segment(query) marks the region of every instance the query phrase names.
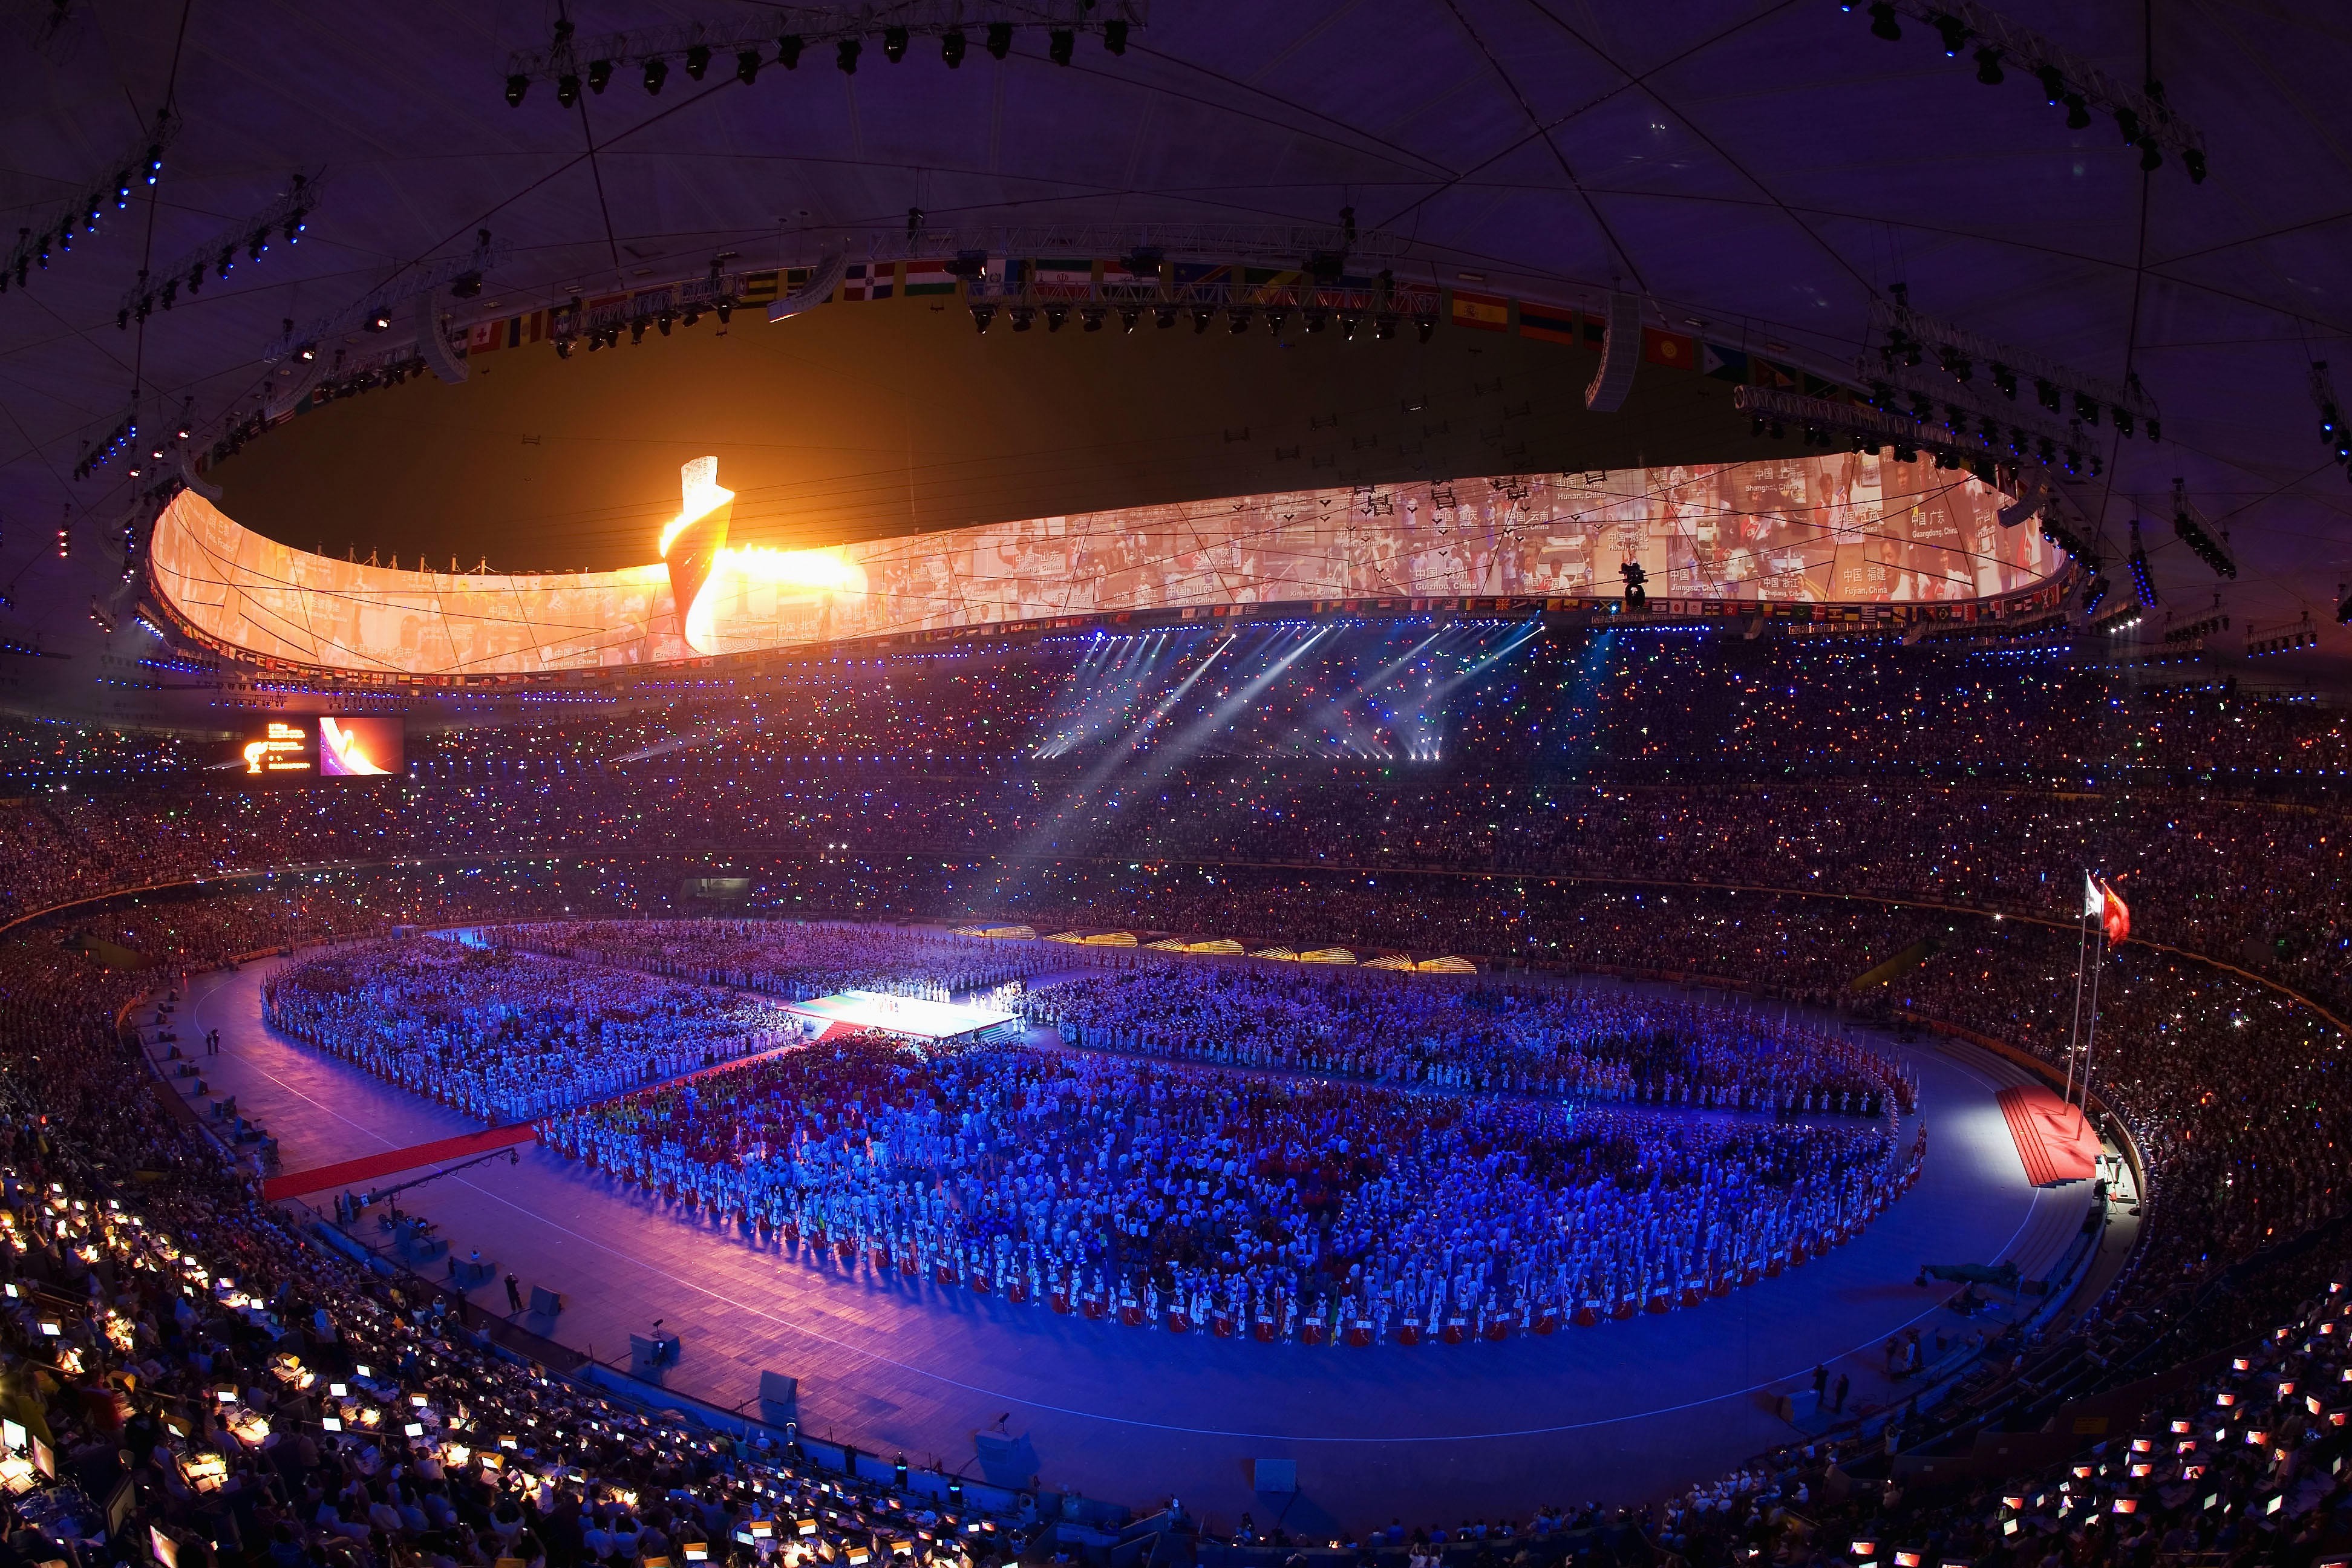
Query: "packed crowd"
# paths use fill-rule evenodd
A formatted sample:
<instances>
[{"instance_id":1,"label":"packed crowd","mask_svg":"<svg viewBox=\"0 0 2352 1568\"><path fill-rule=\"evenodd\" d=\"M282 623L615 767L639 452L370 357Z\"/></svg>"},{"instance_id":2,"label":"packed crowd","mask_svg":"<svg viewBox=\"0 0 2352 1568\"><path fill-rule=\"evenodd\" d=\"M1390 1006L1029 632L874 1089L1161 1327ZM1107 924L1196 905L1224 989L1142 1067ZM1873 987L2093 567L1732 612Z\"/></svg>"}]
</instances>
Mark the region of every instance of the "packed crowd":
<instances>
[{"instance_id":1,"label":"packed crowd","mask_svg":"<svg viewBox=\"0 0 2352 1568\"><path fill-rule=\"evenodd\" d=\"M1850 1041L1753 1014L1654 999L1500 986L1444 985L1381 971L1297 973L1161 958L1125 972L1063 979L1027 993L1021 1005L1028 1018L1055 1025L1066 1042L1248 1067L1300 1069L1389 1082L1701 1108L1879 1115L1891 1103L1908 1110L1911 1089L1894 1063Z\"/></svg>"},{"instance_id":2,"label":"packed crowd","mask_svg":"<svg viewBox=\"0 0 2352 1568\"><path fill-rule=\"evenodd\" d=\"M594 1391L491 1353L423 1298L365 1275L285 1227L167 1112L110 1028L115 1007L155 982L61 946L54 926L6 938L0 1159L16 1176L1 1261L24 1289L0 1321L10 1412L70 1463L129 1452L139 1484L117 1539L143 1540L148 1524L247 1561L485 1568L496 1557L584 1566L648 1522L674 1547L702 1531L721 1563L755 1515L819 1518L825 1545L879 1555L896 1536L949 1562L940 1477L893 1489L868 1457L843 1476L837 1448L782 1457L609 1405ZM1988 1565L2137 1564L2158 1557L2313 1563L2344 1549L2347 1529L2335 1478L2346 1440L2319 1391L2337 1384L2346 1326L2335 1254L2300 1243L2343 1214L2339 1180L2320 1152L2340 1137L2330 1058L2342 1043L2274 993L2179 961L2124 949L2110 976L2117 1090L2156 1169L2149 1262L2132 1270L2076 1334L1990 1370L1998 1382L1963 1404L1978 1415L2043 1411L2052 1357L2083 1356L2074 1392L2116 1386L2226 1345L2234 1352L2058 1463L1945 1489L1888 1475L1878 1434L1775 1453L1636 1523L1594 1531L1607 1510L1554 1510L1492 1530L1346 1528L1349 1545L1399 1556L1601 1552L1638 1563L1668 1550L1696 1565L1854 1557L1851 1542ZM89 918L109 939L199 965L275 942L377 930L388 919L478 919L481 908L662 900L604 869L577 879L325 879L297 889L228 890ZM1749 962L1765 990L1846 965L1816 963L1814 945L1859 951L1913 934L1812 900L1676 896L1577 905L1612 926L1611 951L1646 967L1708 973ZM2042 994L2071 976L2071 956L2033 928L1982 922L1885 992L1887 1003L1994 1032L2046 1015ZM34 1561L105 1562L68 1522L72 1494L45 1488L9 1505L12 1545ZM391 1413L417 1395L438 1421L419 1440L392 1436ZM1423 912L1464 931L1496 912L1431 895ZM1537 898L1507 911L1513 924L1574 934ZM1013 1550L1010 1528L961 1535L975 1559ZM328 1405L306 1373L362 1391L332 1404L342 1433L321 1431ZM53 1291L64 1339L37 1331L34 1288ZM1933 1410L1895 1423L1904 1447L1937 1430ZM1404 916L1330 906L1328 929ZM95 1300L112 1313L61 1310Z\"/></svg>"},{"instance_id":3,"label":"packed crowd","mask_svg":"<svg viewBox=\"0 0 2352 1568\"><path fill-rule=\"evenodd\" d=\"M1309 1342L1524 1332L1694 1301L1818 1255L1854 1232L1907 1185L1921 1152L1889 1116L1853 1127L1626 1111L993 1047L940 1058L862 1035L543 1120L542 1142L627 1179L856 1262L1160 1326Z\"/></svg>"},{"instance_id":4,"label":"packed crowd","mask_svg":"<svg viewBox=\"0 0 2352 1568\"><path fill-rule=\"evenodd\" d=\"M499 927L484 931L484 939L500 947L751 990L795 1001L852 990L945 998L950 994L1001 987L1035 976L1066 961L1034 947L940 933L934 928L880 928L850 923L704 919L692 921L583 921Z\"/></svg>"},{"instance_id":5,"label":"packed crowd","mask_svg":"<svg viewBox=\"0 0 2352 1568\"><path fill-rule=\"evenodd\" d=\"M264 1017L271 1026L392 1081L495 1123L510 1123L773 1047L795 1032L778 1010L730 990L681 984L631 972L522 954L437 937L406 937L334 949L278 970L263 985Z\"/></svg>"}]
</instances>

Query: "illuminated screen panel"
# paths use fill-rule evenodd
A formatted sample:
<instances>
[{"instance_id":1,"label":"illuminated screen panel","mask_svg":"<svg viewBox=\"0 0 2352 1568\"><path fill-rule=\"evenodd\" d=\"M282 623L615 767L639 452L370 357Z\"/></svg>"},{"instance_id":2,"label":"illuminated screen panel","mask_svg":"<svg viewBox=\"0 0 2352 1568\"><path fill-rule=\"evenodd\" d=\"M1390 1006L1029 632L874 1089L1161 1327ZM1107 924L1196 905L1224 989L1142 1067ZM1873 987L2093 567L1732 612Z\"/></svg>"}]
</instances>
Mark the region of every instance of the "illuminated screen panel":
<instances>
[{"instance_id":1,"label":"illuminated screen panel","mask_svg":"<svg viewBox=\"0 0 2352 1568\"><path fill-rule=\"evenodd\" d=\"M193 626L247 652L328 668L434 676L585 669L1065 616L1352 598L1615 595L1626 561L1643 567L1650 596L1746 603L1901 604L1975 600L2024 590L2058 574L2064 562L2033 528L1998 525L2003 496L1966 473L1859 453L1736 464L1517 476L1270 494L1035 519L794 552L726 544L731 500L709 459L689 466L680 519L646 542L665 561L616 572L499 576L404 572L299 552L250 532L190 491L177 497L156 525L151 559L157 589ZM674 582L691 599L683 626Z\"/></svg>"},{"instance_id":2,"label":"illuminated screen panel","mask_svg":"<svg viewBox=\"0 0 2352 1568\"><path fill-rule=\"evenodd\" d=\"M222 766L253 781L280 781L317 777L319 763L316 731L309 719L298 718L258 720L236 736Z\"/></svg>"},{"instance_id":3,"label":"illuminated screen panel","mask_svg":"<svg viewBox=\"0 0 2352 1568\"><path fill-rule=\"evenodd\" d=\"M318 720L318 755L320 774L330 777L396 775L404 773L404 727L400 719L379 716L324 716Z\"/></svg>"}]
</instances>

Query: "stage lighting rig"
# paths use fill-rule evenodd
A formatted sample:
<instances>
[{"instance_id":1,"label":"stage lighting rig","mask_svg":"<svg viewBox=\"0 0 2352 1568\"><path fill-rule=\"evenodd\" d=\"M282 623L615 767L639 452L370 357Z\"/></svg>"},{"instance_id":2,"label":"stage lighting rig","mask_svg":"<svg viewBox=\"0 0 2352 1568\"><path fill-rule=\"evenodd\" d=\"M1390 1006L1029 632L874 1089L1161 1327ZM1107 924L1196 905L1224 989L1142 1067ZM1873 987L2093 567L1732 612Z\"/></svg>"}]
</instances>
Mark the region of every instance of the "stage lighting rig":
<instances>
[{"instance_id":1,"label":"stage lighting rig","mask_svg":"<svg viewBox=\"0 0 2352 1568\"><path fill-rule=\"evenodd\" d=\"M2127 561L2134 585L2137 602L2143 608L2157 608L2160 601L2155 586L2141 539L2139 520L2134 517L2130 525L2131 550Z\"/></svg>"},{"instance_id":2,"label":"stage lighting rig","mask_svg":"<svg viewBox=\"0 0 2352 1568\"><path fill-rule=\"evenodd\" d=\"M2174 525L2177 535L2220 576L2234 580L2239 569L2226 548L2226 541L2217 542L2212 531L2186 500L2184 481L2177 477L2173 483Z\"/></svg>"},{"instance_id":3,"label":"stage lighting rig","mask_svg":"<svg viewBox=\"0 0 2352 1568\"><path fill-rule=\"evenodd\" d=\"M2338 624L2352 624L2352 593L2347 593L2347 584L2339 582L2338 587L2339 596L2339 604L2336 613L2336 620Z\"/></svg>"},{"instance_id":4,"label":"stage lighting rig","mask_svg":"<svg viewBox=\"0 0 2352 1568\"><path fill-rule=\"evenodd\" d=\"M971 40L970 28L982 27L982 44L995 59L1006 59L1021 27L1045 34L1045 56L1060 66L1073 63L1078 34L1097 33L1112 57L1123 57L1135 30L1148 25L1150 0L999 0L975 5L967 0L898 0L879 18L872 6L840 5L793 6L790 16L799 30L780 35L755 33L740 19L683 23L583 38L569 22L560 22L546 49L511 54L502 73L504 97L510 107L520 108L535 80L551 81L561 108L575 106L583 75L589 90L601 95L617 70L638 68L648 92L659 92L671 57L682 58L688 76L698 83L721 51L734 54L738 81L754 84L766 45L774 43L776 63L795 69L806 43L833 43L837 68L853 74L866 37L876 37L887 61L901 64L917 37L938 38L942 64L952 69L961 65Z\"/></svg>"},{"instance_id":5,"label":"stage lighting rig","mask_svg":"<svg viewBox=\"0 0 2352 1568\"><path fill-rule=\"evenodd\" d=\"M5 292L10 282L22 289L33 269L47 271L54 244L59 253L69 254L77 226L87 235L97 227L105 203L110 199L118 211L128 205L133 181L132 170L140 171L145 184L152 186L159 180L163 151L179 133L181 120L169 108L159 112L152 128L141 135L134 149L106 166L113 172L92 184L87 193L53 209L47 222L19 226L16 243L0 262L0 292Z\"/></svg>"},{"instance_id":6,"label":"stage lighting rig","mask_svg":"<svg viewBox=\"0 0 2352 1568\"><path fill-rule=\"evenodd\" d=\"M358 300L332 309L299 328L291 323L262 348L260 358L272 363L295 355L314 357L316 342L337 340L380 312L390 312L400 304L453 285L467 274L485 275L508 260L512 247L505 241L494 241L488 229L478 230L476 245L468 251L452 255L407 273Z\"/></svg>"},{"instance_id":7,"label":"stage lighting rig","mask_svg":"<svg viewBox=\"0 0 2352 1568\"><path fill-rule=\"evenodd\" d=\"M1638 612L1646 607L1646 571L1637 561L1628 560L1621 564L1620 574L1623 581L1622 602L1627 612Z\"/></svg>"},{"instance_id":8,"label":"stage lighting rig","mask_svg":"<svg viewBox=\"0 0 2352 1568\"><path fill-rule=\"evenodd\" d=\"M2308 382L2309 393L2317 412L2321 437L2339 464L2352 458L2352 432L2342 415L2326 361L2315 361L2310 367Z\"/></svg>"},{"instance_id":9,"label":"stage lighting rig","mask_svg":"<svg viewBox=\"0 0 2352 1568\"><path fill-rule=\"evenodd\" d=\"M2120 85L2095 66L1977 0L1877 0L1867 7L1874 37L1894 43L1903 37L1899 16L1916 18L1936 31L1946 57L1956 59L1972 40L1977 81L1994 87L2004 81L2003 62L2018 65L2039 83L2050 107L2065 107L2068 130L2088 129L2094 109L2111 117L2124 143L2139 151L2139 167L2151 173L2161 165L2168 152L2179 157L2192 184L2202 184L2208 172L2202 134L2170 110L2161 83L2150 79L2136 91Z\"/></svg>"}]
</instances>

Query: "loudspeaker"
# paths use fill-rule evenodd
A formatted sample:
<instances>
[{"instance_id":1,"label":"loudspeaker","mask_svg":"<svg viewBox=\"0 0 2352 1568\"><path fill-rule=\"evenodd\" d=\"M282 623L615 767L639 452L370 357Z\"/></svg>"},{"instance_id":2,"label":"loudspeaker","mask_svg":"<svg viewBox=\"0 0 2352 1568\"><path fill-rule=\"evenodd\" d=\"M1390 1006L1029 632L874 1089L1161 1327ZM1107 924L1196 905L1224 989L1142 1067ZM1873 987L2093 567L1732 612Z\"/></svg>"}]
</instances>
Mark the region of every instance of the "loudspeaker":
<instances>
[{"instance_id":1,"label":"loudspeaker","mask_svg":"<svg viewBox=\"0 0 2352 1568\"><path fill-rule=\"evenodd\" d=\"M797 1402L797 1377L763 1370L760 1375L759 1396L761 1404L782 1406L792 1406Z\"/></svg>"},{"instance_id":2,"label":"loudspeaker","mask_svg":"<svg viewBox=\"0 0 2352 1568\"><path fill-rule=\"evenodd\" d=\"M1585 392L1585 405L1592 412L1614 412L1621 408L1630 393L1642 353L1639 297L1613 291L1609 295L1601 363Z\"/></svg>"},{"instance_id":3,"label":"loudspeaker","mask_svg":"<svg viewBox=\"0 0 2352 1568\"><path fill-rule=\"evenodd\" d=\"M561 1295L541 1286L534 1285L530 1289L528 1310L530 1314L550 1317L557 1316L563 1308Z\"/></svg>"},{"instance_id":4,"label":"loudspeaker","mask_svg":"<svg viewBox=\"0 0 2352 1568\"><path fill-rule=\"evenodd\" d=\"M469 362L457 359L439 322L435 290L426 290L415 299L413 318L417 338L418 352L439 380L454 385L466 381L470 374Z\"/></svg>"}]
</instances>

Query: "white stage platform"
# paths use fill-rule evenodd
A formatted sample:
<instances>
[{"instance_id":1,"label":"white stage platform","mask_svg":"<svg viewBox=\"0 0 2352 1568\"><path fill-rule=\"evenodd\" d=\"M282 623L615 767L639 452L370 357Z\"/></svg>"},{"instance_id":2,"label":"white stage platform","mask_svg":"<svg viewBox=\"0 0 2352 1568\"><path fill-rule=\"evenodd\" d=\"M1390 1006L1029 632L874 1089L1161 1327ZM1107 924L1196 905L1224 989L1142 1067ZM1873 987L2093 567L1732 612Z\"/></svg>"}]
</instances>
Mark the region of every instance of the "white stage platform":
<instances>
[{"instance_id":1,"label":"white stage platform","mask_svg":"<svg viewBox=\"0 0 2352 1568\"><path fill-rule=\"evenodd\" d=\"M785 1010L822 1027L837 1024L857 1028L871 1028L930 1042L1018 1032L1022 1026L1017 1015L995 1010L863 991L851 991L785 1005Z\"/></svg>"}]
</instances>

